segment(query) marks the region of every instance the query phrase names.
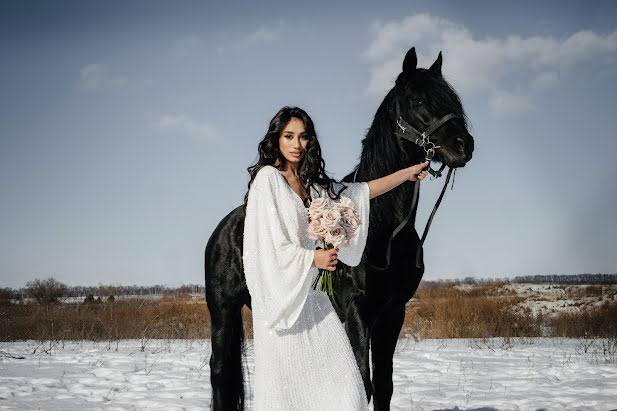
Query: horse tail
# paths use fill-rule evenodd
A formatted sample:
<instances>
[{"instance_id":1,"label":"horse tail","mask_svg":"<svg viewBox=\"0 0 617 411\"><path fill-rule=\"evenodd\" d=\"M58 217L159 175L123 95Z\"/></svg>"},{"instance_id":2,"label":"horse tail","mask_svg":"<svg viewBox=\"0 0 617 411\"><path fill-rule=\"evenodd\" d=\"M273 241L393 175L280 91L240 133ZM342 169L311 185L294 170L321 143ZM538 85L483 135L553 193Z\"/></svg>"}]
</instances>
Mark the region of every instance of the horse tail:
<instances>
[{"instance_id":1,"label":"horse tail","mask_svg":"<svg viewBox=\"0 0 617 411\"><path fill-rule=\"evenodd\" d=\"M210 360L210 378L212 389L211 409L216 410L244 410L245 406L244 368L246 368L244 331L242 317L242 308L250 299L246 286L238 287L243 282L242 253L242 225L243 211L241 205L227 215L219 224L208 241L204 255L204 261L206 292L206 299L211 321L211 340L212 348Z\"/></svg>"},{"instance_id":2,"label":"horse tail","mask_svg":"<svg viewBox=\"0 0 617 411\"><path fill-rule=\"evenodd\" d=\"M233 378L232 385L234 391L233 396L238 399L238 410L245 410L245 394L244 379L245 369L248 378L248 366L246 363L246 346L244 337L244 333L242 317L242 307L237 313L237 317L232 322L233 331L232 334L233 345L239 349L231 350L231 361L233 369L240 371L235 373ZM245 359L244 366L243 365L243 359Z\"/></svg>"},{"instance_id":3,"label":"horse tail","mask_svg":"<svg viewBox=\"0 0 617 411\"><path fill-rule=\"evenodd\" d=\"M212 327L212 352L210 360L210 364L212 391L212 398L211 409L216 411L223 410L245 410L245 402L244 372L247 367L245 360L243 365L243 358L246 358L246 347L242 319L241 309L236 307L232 310L219 310L216 314L211 311Z\"/></svg>"}]
</instances>

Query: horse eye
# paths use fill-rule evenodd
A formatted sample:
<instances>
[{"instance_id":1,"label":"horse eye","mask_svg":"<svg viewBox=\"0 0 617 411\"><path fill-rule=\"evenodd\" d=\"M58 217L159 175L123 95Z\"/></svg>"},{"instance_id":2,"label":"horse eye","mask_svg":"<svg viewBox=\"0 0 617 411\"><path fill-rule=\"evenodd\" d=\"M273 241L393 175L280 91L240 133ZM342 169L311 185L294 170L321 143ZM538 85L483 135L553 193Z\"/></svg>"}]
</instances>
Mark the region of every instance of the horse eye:
<instances>
[{"instance_id":1,"label":"horse eye","mask_svg":"<svg viewBox=\"0 0 617 411\"><path fill-rule=\"evenodd\" d=\"M413 105L417 105L418 106L423 104L424 103L420 100L414 100L413 103Z\"/></svg>"}]
</instances>

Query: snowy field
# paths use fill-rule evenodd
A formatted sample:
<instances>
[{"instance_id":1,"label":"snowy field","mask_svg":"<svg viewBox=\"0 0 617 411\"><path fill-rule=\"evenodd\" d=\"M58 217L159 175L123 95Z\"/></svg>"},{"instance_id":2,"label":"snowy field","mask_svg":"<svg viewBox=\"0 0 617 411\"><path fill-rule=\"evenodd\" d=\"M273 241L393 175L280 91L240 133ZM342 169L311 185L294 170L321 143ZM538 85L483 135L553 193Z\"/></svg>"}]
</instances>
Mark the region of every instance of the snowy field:
<instances>
[{"instance_id":1,"label":"snowy field","mask_svg":"<svg viewBox=\"0 0 617 411\"><path fill-rule=\"evenodd\" d=\"M516 340L491 339L485 340L400 340L395 355L393 410L570 410L617 410L617 368L614 349L602 340L548 339ZM54 410L90 410L161 409L170 410L209 409L211 393L208 364L210 349L210 341L124 340L117 343L67 342L57 344L30 342L0 343L0 410L31 409ZM247 355L249 378L252 378L253 353L250 340Z\"/></svg>"}]
</instances>

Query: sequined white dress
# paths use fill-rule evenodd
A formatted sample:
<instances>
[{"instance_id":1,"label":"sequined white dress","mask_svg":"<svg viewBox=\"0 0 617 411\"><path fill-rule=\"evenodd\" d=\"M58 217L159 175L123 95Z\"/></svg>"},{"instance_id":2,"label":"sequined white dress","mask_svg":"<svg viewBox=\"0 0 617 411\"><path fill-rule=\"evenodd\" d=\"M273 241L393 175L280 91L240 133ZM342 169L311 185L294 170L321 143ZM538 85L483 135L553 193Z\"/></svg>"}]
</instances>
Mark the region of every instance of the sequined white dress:
<instances>
[{"instance_id":1,"label":"sequined white dress","mask_svg":"<svg viewBox=\"0 0 617 411\"><path fill-rule=\"evenodd\" d=\"M254 387L253 410L320 410L368 410L363 382L346 333L326 294L313 290L311 284L318 272L317 268L311 268L317 241L307 238L308 215L307 210L299 197L288 184L284 176L273 166L265 166L257 173L249 191L244 230L243 261L247 285L252 298L255 368L254 378L250 382ZM353 200L362 222L357 237L351 240L349 247L339 247L338 260L352 266L359 264L366 242L369 218L369 189L367 183L344 183L348 188L342 193ZM310 189L312 198L326 195L325 190Z\"/></svg>"}]
</instances>

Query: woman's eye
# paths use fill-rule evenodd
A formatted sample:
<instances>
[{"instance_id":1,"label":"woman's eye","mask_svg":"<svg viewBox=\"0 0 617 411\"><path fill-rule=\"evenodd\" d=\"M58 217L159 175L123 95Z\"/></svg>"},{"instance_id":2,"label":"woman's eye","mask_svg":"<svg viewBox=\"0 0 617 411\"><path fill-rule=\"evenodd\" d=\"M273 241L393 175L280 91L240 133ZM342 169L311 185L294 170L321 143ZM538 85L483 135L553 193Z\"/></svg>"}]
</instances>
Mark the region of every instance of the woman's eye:
<instances>
[{"instance_id":1,"label":"woman's eye","mask_svg":"<svg viewBox=\"0 0 617 411\"><path fill-rule=\"evenodd\" d=\"M308 135L302 135L301 138L305 140L308 140L309 139Z\"/></svg>"},{"instance_id":2,"label":"woman's eye","mask_svg":"<svg viewBox=\"0 0 617 411\"><path fill-rule=\"evenodd\" d=\"M290 139L291 137L292 139L292 135L288 134L283 137Z\"/></svg>"}]
</instances>

